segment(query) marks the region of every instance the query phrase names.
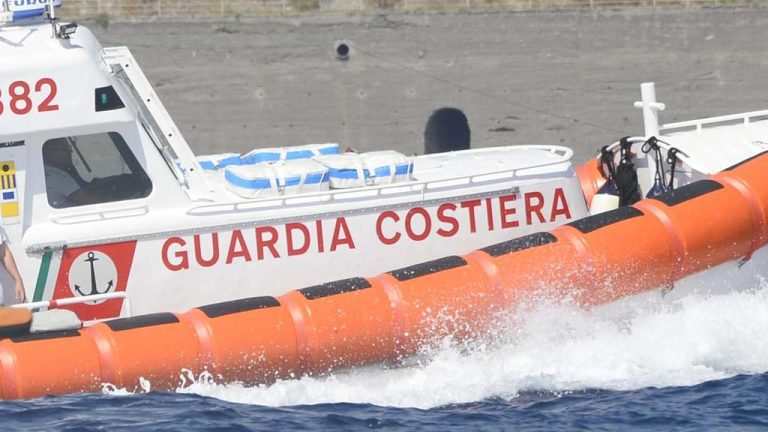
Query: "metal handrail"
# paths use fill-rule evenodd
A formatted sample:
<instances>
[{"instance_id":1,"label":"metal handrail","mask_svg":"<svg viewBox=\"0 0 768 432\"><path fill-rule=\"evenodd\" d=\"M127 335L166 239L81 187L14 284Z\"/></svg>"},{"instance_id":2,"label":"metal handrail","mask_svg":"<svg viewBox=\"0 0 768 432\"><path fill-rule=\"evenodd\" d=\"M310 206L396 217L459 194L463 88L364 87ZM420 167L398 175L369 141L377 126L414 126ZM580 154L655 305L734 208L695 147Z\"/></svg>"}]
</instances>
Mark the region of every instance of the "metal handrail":
<instances>
[{"instance_id":1,"label":"metal handrail","mask_svg":"<svg viewBox=\"0 0 768 432\"><path fill-rule=\"evenodd\" d=\"M685 153L681 151L677 154L677 158L685 163L692 169L700 172L706 174L714 174L701 169L691 162L691 157ZM627 138L631 143L635 144L640 143L644 143L648 138L637 136ZM621 141L617 141L607 146L607 150L612 151L619 147ZM659 146L667 150L674 147L668 144L663 141L659 140L657 143Z\"/></svg>"},{"instance_id":2,"label":"metal handrail","mask_svg":"<svg viewBox=\"0 0 768 432\"><path fill-rule=\"evenodd\" d=\"M145 130L159 152L181 184L185 187L185 192L194 200L213 201L211 194L212 190L191 149L165 107L162 103L130 51L124 47L110 47L103 49L104 55L103 59L112 70L114 75L127 89L133 95L141 117L149 121L150 130L157 128L160 133L152 134ZM169 148L187 168L186 172L181 171L170 156ZM154 138L160 139L158 143Z\"/></svg>"},{"instance_id":3,"label":"metal handrail","mask_svg":"<svg viewBox=\"0 0 768 432\"><path fill-rule=\"evenodd\" d=\"M123 308L126 312L126 316L130 317L132 314L130 300L126 292L114 292L110 293L98 294L59 299L16 304L9 307L16 308L34 309L43 308L53 309L62 306L86 303L93 301L105 300L124 299Z\"/></svg>"},{"instance_id":4,"label":"metal handrail","mask_svg":"<svg viewBox=\"0 0 768 432\"><path fill-rule=\"evenodd\" d=\"M705 126L713 126L722 123L731 122L735 120L742 120L744 125L750 125L752 119L758 117L768 117L768 110L760 110L762 111L757 111L707 118L666 124L661 126L660 130L666 131L685 128L695 127L697 132L701 132Z\"/></svg>"},{"instance_id":5,"label":"metal handrail","mask_svg":"<svg viewBox=\"0 0 768 432\"><path fill-rule=\"evenodd\" d=\"M128 218L136 217L145 215L149 213L149 208L147 204L142 204L138 206L123 208L117 208L105 210L95 210L90 212L82 213L63 214L58 216L51 217L51 222L64 225L71 224L77 224L85 222L90 222ZM132 211L136 214L126 214ZM119 203L125 203L124 200ZM111 203L103 203L106 204L113 204Z\"/></svg>"},{"instance_id":6,"label":"metal handrail","mask_svg":"<svg viewBox=\"0 0 768 432\"><path fill-rule=\"evenodd\" d=\"M632 136L627 138L628 141L633 144L640 143L644 143L647 139L646 137L636 136ZM612 151L619 147L621 141L616 141L606 147L606 150ZM599 157L599 153L597 157L598 159Z\"/></svg>"},{"instance_id":7,"label":"metal handrail","mask_svg":"<svg viewBox=\"0 0 768 432\"><path fill-rule=\"evenodd\" d=\"M519 172L569 162L573 155L573 150L567 147L546 145L526 145L511 147L496 147L477 149L472 150L473 154L504 150L510 151L521 150L547 150L551 153L563 153L559 159L512 169L507 169L496 171L437 180L413 181L374 186L367 186L349 189L341 189L276 197L268 197L243 201L207 204L191 208L186 213L190 215L201 215L224 211L265 209L286 207L293 201L311 202L313 198L317 201L338 201L357 198L362 194L366 193L376 197L385 195L387 191L402 189L403 192L392 192L392 195L399 193L423 192L450 186L440 186L444 184L454 187L458 184L473 184L485 182L490 177L497 177L506 174L510 177L516 177ZM444 157L444 153L419 156L425 159L434 159Z\"/></svg>"}]
</instances>

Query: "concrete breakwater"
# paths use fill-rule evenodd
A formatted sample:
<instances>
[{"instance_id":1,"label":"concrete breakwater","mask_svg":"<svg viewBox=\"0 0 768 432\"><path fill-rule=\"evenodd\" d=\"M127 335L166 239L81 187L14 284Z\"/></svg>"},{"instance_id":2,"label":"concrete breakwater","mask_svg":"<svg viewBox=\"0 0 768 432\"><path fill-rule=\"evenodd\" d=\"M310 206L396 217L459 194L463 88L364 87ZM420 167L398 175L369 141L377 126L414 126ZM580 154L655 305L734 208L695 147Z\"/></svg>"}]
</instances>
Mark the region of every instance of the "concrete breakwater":
<instances>
[{"instance_id":1,"label":"concrete breakwater","mask_svg":"<svg viewBox=\"0 0 768 432\"><path fill-rule=\"evenodd\" d=\"M623 136L643 133L642 116L632 103L640 98L640 82L656 81L659 100L668 104L660 119L669 122L768 108L768 95L765 91L766 62L763 41L768 39L768 7L734 8L628 8L616 10L521 13L503 12L479 13L357 15L259 18L237 21L117 22L105 29L86 20L105 46L129 45L193 149L200 154L333 141L363 151L392 148L408 153L423 152L424 127L433 111L447 106L459 109L468 117L473 147L519 144L562 144L576 149L576 163L596 154L597 149ZM344 39L351 48L348 61L339 61L334 54L334 43Z\"/></svg>"},{"instance_id":2,"label":"concrete breakwater","mask_svg":"<svg viewBox=\"0 0 768 432\"><path fill-rule=\"evenodd\" d=\"M615 8L620 7L709 7L766 4L767 0L66 0L64 9L69 16L76 18L122 19L239 18L246 17L359 12L366 13L431 11L438 12L506 10L513 11L532 11Z\"/></svg>"}]
</instances>

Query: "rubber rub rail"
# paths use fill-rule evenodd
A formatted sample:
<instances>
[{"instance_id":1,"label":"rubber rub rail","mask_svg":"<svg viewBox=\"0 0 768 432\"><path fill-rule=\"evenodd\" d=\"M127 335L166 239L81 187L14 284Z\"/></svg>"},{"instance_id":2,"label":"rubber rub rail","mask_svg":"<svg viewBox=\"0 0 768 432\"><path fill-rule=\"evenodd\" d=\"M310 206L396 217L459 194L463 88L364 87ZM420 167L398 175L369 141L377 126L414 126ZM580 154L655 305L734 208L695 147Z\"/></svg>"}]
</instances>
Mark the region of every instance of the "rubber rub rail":
<instances>
[{"instance_id":1,"label":"rubber rub rail","mask_svg":"<svg viewBox=\"0 0 768 432\"><path fill-rule=\"evenodd\" d=\"M283 379L376 362L395 362L429 343L449 335L461 341L488 333L497 314L534 295L570 296L585 306L608 302L632 294L673 284L676 280L724 262L747 258L766 243L768 213L768 154L763 154L712 177L627 207L579 220L546 233L538 233L490 246L463 256L451 256L385 273L371 278L353 278L296 290L279 297L248 298L200 307L181 314L161 313L103 322L85 329L19 337L0 341L0 396L3 400L75 392L99 392L105 382L121 388L138 389L140 377L150 380L153 391L179 387L182 368L197 373L208 370L221 382L268 383Z\"/></svg>"}]
</instances>

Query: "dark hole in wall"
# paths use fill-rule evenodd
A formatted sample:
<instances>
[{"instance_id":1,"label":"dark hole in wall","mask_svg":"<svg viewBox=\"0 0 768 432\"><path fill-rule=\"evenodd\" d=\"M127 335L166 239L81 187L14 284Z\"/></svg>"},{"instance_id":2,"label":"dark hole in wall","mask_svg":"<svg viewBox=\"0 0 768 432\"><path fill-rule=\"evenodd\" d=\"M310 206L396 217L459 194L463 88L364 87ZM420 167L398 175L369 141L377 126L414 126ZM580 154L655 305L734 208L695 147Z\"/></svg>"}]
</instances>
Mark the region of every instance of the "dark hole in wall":
<instances>
[{"instance_id":1,"label":"dark hole in wall","mask_svg":"<svg viewBox=\"0 0 768 432\"><path fill-rule=\"evenodd\" d=\"M335 53L338 60L345 61L349 59L350 51L349 45L346 43L341 41L335 42Z\"/></svg>"},{"instance_id":2,"label":"dark hole in wall","mask_svg":"<svg viewBox=\"0 0 768 432\"><path fill-rule=\"evenodd\" d=\"M436 153L470 149L470 129L466 115L461 110L454 108L440 108L432 113L425 127L424 138L425 154Z\"/></svg>"}]
</instances>

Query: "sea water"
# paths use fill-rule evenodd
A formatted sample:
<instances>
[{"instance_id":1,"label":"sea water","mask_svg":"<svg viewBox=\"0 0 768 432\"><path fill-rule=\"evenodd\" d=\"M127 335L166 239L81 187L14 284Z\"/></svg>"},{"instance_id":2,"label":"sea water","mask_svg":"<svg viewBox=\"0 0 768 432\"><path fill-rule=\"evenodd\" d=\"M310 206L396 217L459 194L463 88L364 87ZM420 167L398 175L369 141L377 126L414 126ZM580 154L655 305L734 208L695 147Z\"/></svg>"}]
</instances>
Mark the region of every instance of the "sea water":
<instances>
[{"instance_id":1,"label":"sea water","mask_svg":"<svg viewBox=\"0 0 768 432\"><path fill-rule=\"evenodd\" d=\"M183 376L176 392L153 392L148 381L139 392L105 387L103 394L79 394L0 403L1 430L348 430L371 429L404 430L553 430L568 429L613 430L628 428L662 430L710 430L715 429L766 430L768 423L768 284L762 281L746 291L718 293L693 291L681 297L657 292L587 311L567 302L539 301L517 312L515 318L501 323L491 339L460 344L447 339L398 367L372 366L327 375L282 381L268 386L247 387L239 384L219 384L212 376Z\"/></svg>"}]
</instances>

